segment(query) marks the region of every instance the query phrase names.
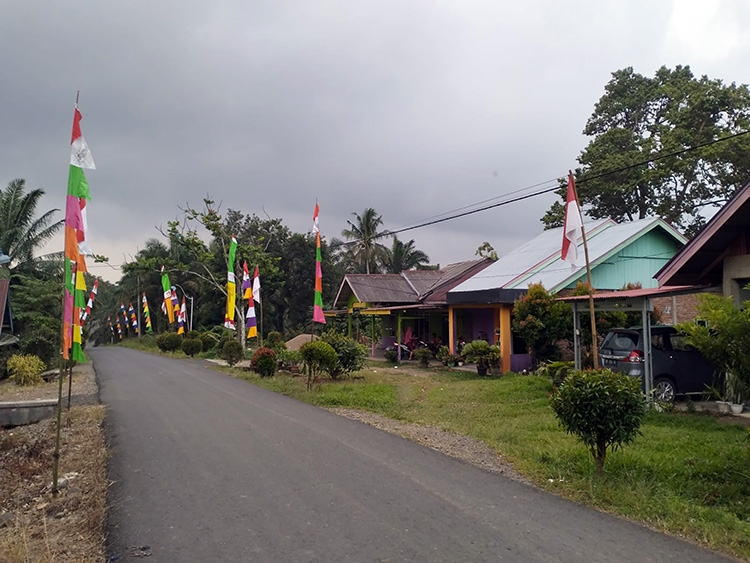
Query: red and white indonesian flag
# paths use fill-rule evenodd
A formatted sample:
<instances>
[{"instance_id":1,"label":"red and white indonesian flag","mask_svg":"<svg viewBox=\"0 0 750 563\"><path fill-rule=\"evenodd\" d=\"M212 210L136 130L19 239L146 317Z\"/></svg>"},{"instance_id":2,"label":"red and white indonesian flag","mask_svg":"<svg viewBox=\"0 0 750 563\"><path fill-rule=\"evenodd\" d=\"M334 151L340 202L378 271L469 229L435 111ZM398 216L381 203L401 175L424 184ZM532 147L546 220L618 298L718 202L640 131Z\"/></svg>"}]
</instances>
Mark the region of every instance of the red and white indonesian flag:
<instances>
[{"instance_id":1,"label":"red and white indonesian flag","mask_svg":"<svg viewBox=\"0 0 750 563\"><path fill-rule=\"evenodd\" d=\"M578 239L582 237L583 231L583 226L581 212L576 198L574 178L572 172L569 172L569 178L565 211L565 217L562 247L562 260L569 263L573 269L578 268L578 252L577 243Z\"/></svg>"},{"instance_id":2,"label":"red and white indonesian flag","mask_svg":"<svg viewBox=\"0 0 750 563\"><path fill-rule=\"evenodd\" d=\"M83 169L95 169L95 165L91 153L87 144L81 133L80 124L82 116L76 104L74 116L74 122L72 134L70 164Z\"/></svg>"},{"instance_id":3,"label":"red and white indonesian flag","mask_svg":"<svg viewBox=\"0 0 750 563\"><path fill-rule=\"evenodd\" d=\"M259 270L257 265L256 265L253 282L252 291L253 299L260 304L260 293L261 285L259 275Z\"/></svg>"},{"instance_id":4,"label":"red and white indonesian flag","mask_svg":"<svg viewBox=\"0 0 750 563\"><path fill-rule=\"evenodd\" d=\"M316 202L314 211L313 222L312 232L314 233L318 233L319 231L319 206L317 202Z\"/></svg>"}]
</instances>

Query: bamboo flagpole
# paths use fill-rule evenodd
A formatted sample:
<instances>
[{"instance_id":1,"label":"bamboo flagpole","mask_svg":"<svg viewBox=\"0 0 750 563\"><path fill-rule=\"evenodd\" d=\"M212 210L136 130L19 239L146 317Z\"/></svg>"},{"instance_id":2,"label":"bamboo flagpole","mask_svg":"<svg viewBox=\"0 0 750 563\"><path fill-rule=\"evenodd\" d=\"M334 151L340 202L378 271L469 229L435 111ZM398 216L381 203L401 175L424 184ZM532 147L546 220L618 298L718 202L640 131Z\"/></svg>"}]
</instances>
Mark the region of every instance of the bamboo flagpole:
<instances>
[{"instance_id":1,"label":"bamboo flagpole","mask_svg":"<svg viewBox=\"0 0 750 563\"><path fill-rule=\"evenodd\" d=\"M598 368L599 364L598 357L598 347L593 294L594 290L592 282L587 241L583 224L579 201L572 171L569 170L567 194L565 212L565 220L563 232L562 260L570 263L572 268L578 268L578 258L577 241L580 237L583 243L588 285L590 317L592 337L592 348L594 368Z\"/></svg>"},{"instance_id":2,"label":"bamboo flagpole","mask_svg":"<svg viewBox=\"0 0 750 563\"><path fill-rule=\"evenodd\" d=\"M322 293L321 244L319 228L319 206L316 200L313 221L313 232L316 236L316 261L315 284L312 330L311 341L314 337L314 328L316 323L327 324L322 309Z\"/></svg>"}]
</instances>

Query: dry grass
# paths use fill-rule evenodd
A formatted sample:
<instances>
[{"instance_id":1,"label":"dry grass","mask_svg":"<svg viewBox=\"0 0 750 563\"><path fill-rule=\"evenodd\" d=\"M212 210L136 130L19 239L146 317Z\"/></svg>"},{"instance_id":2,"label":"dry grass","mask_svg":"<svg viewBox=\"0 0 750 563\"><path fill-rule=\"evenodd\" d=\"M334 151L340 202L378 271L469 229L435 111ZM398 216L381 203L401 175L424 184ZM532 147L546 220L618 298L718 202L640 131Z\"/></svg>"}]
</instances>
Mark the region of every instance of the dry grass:
<instances>
[{"instance_id":1,"label":"dry grass","mask_svg":"<svg viewBox=\"0 0 750 563\"><path fill-rule=\"evenodd\" d=\"M101 425L105 409L100 406L78 406L63 414L60 469L62 487L56 499L51 493L52 457L55 435L55 422L53 418L36 424L10 429L0 430L0 515L4 514L7 521L5 526L0 522L0 563L75 562L85 563L104 560L104 544L103 527L106 511L107 478L106 474L107 452Z\"/></svg>"}]
</instances>

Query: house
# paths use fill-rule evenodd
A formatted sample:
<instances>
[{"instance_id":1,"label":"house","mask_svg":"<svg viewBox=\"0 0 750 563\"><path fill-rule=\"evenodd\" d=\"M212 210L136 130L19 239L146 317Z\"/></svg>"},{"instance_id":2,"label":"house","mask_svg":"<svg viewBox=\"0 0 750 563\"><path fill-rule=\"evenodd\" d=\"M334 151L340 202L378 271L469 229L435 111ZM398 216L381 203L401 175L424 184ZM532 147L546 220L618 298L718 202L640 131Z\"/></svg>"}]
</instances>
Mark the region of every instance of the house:
<instances>
[{"instance_id":1,"label":"house","mask_svg":"<svg viewBox=\"0 0 750 563\"><path fill-rule=\"evenodd\" d=\"M733 298L735 305L739 307L743 301L750 299L750 292L744 288L750 281L750 181L726 203L689 243L654 275L660 286L688 285L721 287L724 295Z\"/></svg>"},{"instance_id":2,"label":"house","mask_svg":"<svg viewBox=\"0 0 750 563\"><path fill-rule=\"evenodd\" d=\"M514 301L525 293L530 284L541 282L548 291L563 294L572 290L578 282L586 280L585 264L575 270L561 260L562 228L546 231L498 260L490 266L448 291L449 347L454 351L457 338L461 336L468 341L478 338L493 340L501 346L503 369L516 371L530 366L530 360L522 348L523 342L514 342L511 330L511 320ZM617 224L613 219L598 220L585 225L593 287L599 290L617 290L629 283L639 283L645 288L655 287L654 273L667 263L688 241L676 229L658 217ZM579 256L583 257L583 249L579 248Z\"/></svg>"},{"instance_id":3,"label":"house","mask_svg":"<svg viewBox=\"0 0 750 563\"><path fill-rule=\"evenodd\" d=\"M433 333L447 341L448 336L447 291L491 265L493 261L485 258L451 264L440 270L411 270L396 274L345 274L334 302L334 307L348 314L349 334L352 334L352 318L355 312L366 315L380 315L383 321L383 335L381 346L386 347L397 341L403 341L402 334L407 328L411 328L413 333L427 341Z\"/></svg>"}]
</instances>

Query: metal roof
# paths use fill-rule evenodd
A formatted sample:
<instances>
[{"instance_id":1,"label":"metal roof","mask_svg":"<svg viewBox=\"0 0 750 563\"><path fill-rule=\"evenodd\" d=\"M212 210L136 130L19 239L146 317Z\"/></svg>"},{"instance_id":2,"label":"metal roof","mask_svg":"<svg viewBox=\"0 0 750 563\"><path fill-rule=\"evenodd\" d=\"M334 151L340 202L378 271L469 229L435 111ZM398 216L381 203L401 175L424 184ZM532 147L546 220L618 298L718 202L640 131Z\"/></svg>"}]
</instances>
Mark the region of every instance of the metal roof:
<instances>
[{"instance_id":1,"label":"metal roof","mask_svg":"<svg viewBox=\"0 0 750 563\"><path fill-rule=\"evenodd\" d=\"M541 283L550 291L558 291L582 275L585 270L585 264L575 270L561 260L562 228L546 230L525 244L504 256L487 268L449 291L453 298L462 293L503 289L524 289L533 283ZM658 217L618 224L613 219L603 219L585 224L590 263L592 267L605 260L621 248L654 228L660 228L683 244L687 241L679 232ZM578 240L579 256L583 256L582 240Z\"/></svg>"}]
</instances>

